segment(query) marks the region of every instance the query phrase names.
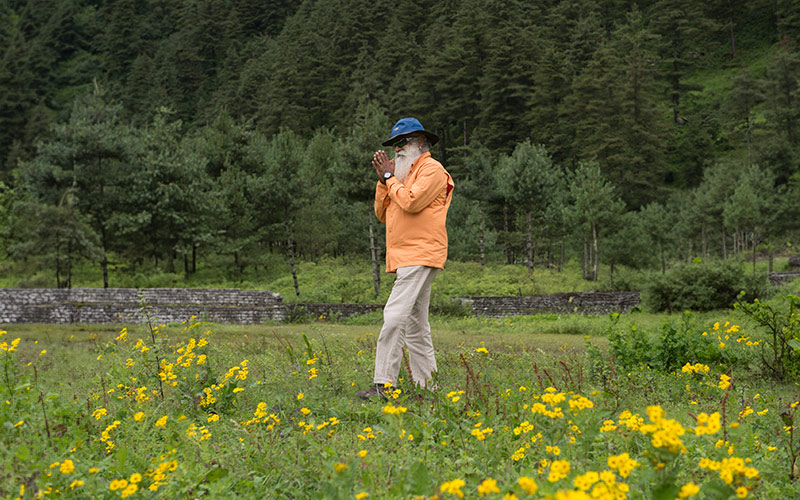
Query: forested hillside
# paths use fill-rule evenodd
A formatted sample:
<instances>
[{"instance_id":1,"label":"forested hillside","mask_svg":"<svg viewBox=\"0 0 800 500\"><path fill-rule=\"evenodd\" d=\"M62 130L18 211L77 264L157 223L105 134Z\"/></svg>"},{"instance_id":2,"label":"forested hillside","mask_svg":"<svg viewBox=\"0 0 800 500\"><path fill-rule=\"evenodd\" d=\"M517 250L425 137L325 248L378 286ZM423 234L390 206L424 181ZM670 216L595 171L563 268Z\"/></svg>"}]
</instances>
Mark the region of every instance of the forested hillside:
<instances>
[{"instance_id":1,"label":"forested hillside","mask_svg":"<svg viewBox=\"0 0 800 500\"><path fill-rule=\"evenodd\" d=\"M109 287L115 269L133 269L146 263L191 274L201 262L225 262L233 276L260 264L265 252L284 252L290 260L328 255L359 255L381 261L382 228L370 211L375 180L369 159L396 119L413 115L442 139L432 152L454 176L456 190L448 222L452 259L560 266L568 258L580 259L586 279L597 279L598 264L660 270L679 260L784 251L800 243L800 0L543 0L539 1L449 0L114 0L1 0L0 19L0 260L25 270L46 269L52 285L69 286L76 261L93 261Z\"/></svg>"}]
</instances>

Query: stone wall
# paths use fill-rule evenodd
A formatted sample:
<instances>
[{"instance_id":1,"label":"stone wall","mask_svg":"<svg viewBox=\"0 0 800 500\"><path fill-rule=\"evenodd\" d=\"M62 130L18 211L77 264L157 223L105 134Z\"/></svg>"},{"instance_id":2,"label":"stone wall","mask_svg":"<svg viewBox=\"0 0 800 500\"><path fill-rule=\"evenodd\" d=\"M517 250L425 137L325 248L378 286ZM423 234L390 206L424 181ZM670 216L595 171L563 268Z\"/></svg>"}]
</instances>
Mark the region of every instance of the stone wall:
<instances>
[{"instance_id":1,"label":"stone wall","mask_svg":"<svg viewBox=\"0 0 800 500\"><path fill-rule=\"evenodd\" d=\"M787 284L796 279L800 278L800 272L785 272L781 273L769 273L769 279L773 286L779 286Z\"/></svg>"},{"instance_id":2,"label":"stone wall","mask_svg":"<svg viewBox=\"0 0 800 500\"><path fill-rule=\"evenodd\" d=\"M471 306L474 313L479 316L500 317L505 316L544 313L555 313L564 314L575 313L598 314L607 314L611 312L628 312L640 303L639 292L575 292L540 296L478 297L461 297L462 302Z\"/></svg>"},{"instance_id":3,"label":"stone wall","mask_svg":"<svg viewBox=\"0 0 800 500\"><path fill-rule=\"evenodd\" d=\"M129 289L121 288L99 289L6 289L0 288L0 323L99 323L138 322L143 318L140 309L140 293L150 308L150 315L162 323L181 322L193 316L220 323L252 324L270 320L285 320L286 312L280 294L264 291L232 289Z\"/></svg>"},{"instance_id":4,"label":"stone wall","mask_svg":"<svg viewBox=\"0 0 800 500\"><path fill-rule=\"evenodd\" d=\"M104 323L137 322L142 320L140 294L144 298L150 309L150 315L161 323L182 322L193 316L218 323L247 324L258 324L268 320L277 320L318 318L335 319L382 310L383 305L367 304L284 303L279 294L266 291L231 289L27 289L0 289L0 324L17 323ZM541 296L517 297L461 297L477 316L493 317L554 312L563 314L574 313L596 313L605 314L612 311L627 312L639 304L639 292L578 292Z\"/></svg>"}]
</instances>

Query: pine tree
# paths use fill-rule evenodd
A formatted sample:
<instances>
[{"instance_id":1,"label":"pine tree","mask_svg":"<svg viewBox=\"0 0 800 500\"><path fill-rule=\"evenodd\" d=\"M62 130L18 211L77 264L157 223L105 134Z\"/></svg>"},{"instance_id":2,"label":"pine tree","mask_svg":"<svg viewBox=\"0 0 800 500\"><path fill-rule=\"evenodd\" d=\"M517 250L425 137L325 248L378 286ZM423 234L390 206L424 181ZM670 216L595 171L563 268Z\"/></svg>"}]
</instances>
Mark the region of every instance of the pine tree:
<instances>
[{"instance_id":1,"label":"pine tree","mask_svg":"<svg viewBox=\"0 0 800 500\"><path fill-rule=\"evenodd\" d=\"M568 219L583 238L584 253L583 266L584 278L596 281L598 277L598 272L600 249L600 240L606 231L618 218L623 211L624 205L618 196L616 188L603 177L599 164L592 161L580 161L575 171L570 174L569 180L570 203L567 209L567 215Z\"/></svg>"},{"instance_id":2,"label":"pine tree","mask_svg":"<svg viewBox=\"0 0 800 500\"><path fill-rule=\"evenodd\" d=\"M687 118L681 115L681 98L686 91L690 89L683 81L687 73L692 67L693 59L690 55L691 49L702 32L703 25L708 21L703 17L702 5L692 0L657 0L650 8L650 24L653 31L660 36L659 54L663 65L664 76L668 82L674 122L680 124L686 123Z\"/></svg>"},{"instance_id":3,"label":"pine tree","mask_svg":"<svg viewBox=\"0 0 800 500\"><path fill-rule=\"evenodd\" d=\"M800 156L798 152L797 141L800 134L800 105L798 80L800 76L800 57L797 53L794 44L785 37L778 46L774 49L767 72L765 83L767 129L771 132L771 137L762 148L761 162L773 166L778 177L778 183L783 184L797 171L800 164Z\"/></svg>"},{"instance_id":4,"label":"pine tree","mask_svg":"<svg viewBox=\"0 0 800 500\"><path fill-rule=\"evenodd\" d=\"M548 219L547 214L551 211L558 194L563 188L563 180L561 172L553 163L545 148L541 145L535 146L528 141L516 145L512 155L501 157L498 163L496 176L499 189L506 200L524 215L526 223L526 242L528 271L533 272L535 249L533 238L533 227L538 228L537 237L548 237L546 230Z\"/></svg>"},{"instance_id":5,"label":"pine tree","mask_svg":"<svg viewBox=\"0 0 800 500\"><path fill-rule=\"evenodd\" d=\"M35 90L30 84L33 79L33 75L27 64L28 46L23 36L18 30L12 36L12 43L5 50L0 61L0 89L4 89L0 94L0 180L11 181L11 170L16 167L16 163L9 163L8 158L13 142L22 140L29 111L36 104L36 95Z\"/></svg>"}]
</instances>

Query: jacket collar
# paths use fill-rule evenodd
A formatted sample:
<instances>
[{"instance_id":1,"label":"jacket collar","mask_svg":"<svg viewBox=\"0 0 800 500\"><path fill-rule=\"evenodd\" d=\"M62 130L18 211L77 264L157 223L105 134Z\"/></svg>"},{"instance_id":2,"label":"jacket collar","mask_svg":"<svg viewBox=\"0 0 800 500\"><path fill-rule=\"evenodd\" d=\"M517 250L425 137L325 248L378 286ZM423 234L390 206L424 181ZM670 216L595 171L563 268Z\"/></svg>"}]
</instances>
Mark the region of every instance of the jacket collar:
<instances>
[{"instance_id":1,"label":"jacket collar","mask_svg":"<svg viewBox=\"0 0 800 500\"><path fill-rule=\"evenodd\" d=\"M411 176L415 171L419 164L424 160L431 157L431 156L430 152L424 152L415 160L409 172L409 176Z\"/></svg>"}]
</instances>

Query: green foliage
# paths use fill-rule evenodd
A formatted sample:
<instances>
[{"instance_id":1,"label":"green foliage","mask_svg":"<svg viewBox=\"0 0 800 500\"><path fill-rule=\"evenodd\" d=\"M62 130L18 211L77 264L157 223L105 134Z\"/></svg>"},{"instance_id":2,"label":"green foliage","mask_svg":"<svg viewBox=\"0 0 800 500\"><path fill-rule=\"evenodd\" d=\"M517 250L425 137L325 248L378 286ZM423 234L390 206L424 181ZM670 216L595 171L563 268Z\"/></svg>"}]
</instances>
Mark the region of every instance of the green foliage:
<instances>
[{"instance_id":1,"label":"green foliage","mask_svg":"<svg viewBox=\"0 0 800 500\"><path fill-rule=\"evenodd\" d=\"M622 327L619 314L611 314L611 325L608 331L608 338L614 361L622 370L629 370L641 365L667 372L679 371L687 362L691 364L697 363L721 367L723 371L748 369L758 356L759 347L752 337L745 337L738 325L732 327L728 321L722 326L718 321L713 325L704 325L687 310L679 319L666 321L659 326L656 332L641 328L634 323Z\"/></svg>"},{"instance_id":2,"label":"green foliage","mask_svg":"<svg viewBox=\"0 0 800 500\"><path fill-rule=\"evenodd\" d=\"M769 293L769 283L764 274L744 273L741 262L729 261L714 261L709 263L695 262L679 265L669 270L663 275L654 275L644 291L642 299L644 305L653 311L661 311L676 312L688 310L708 311L716 309L724 309L732 306L741 292L745 292L746 301L759 297L766 297Z\"/></svg>"},{"instance_id":3,"label":"green foliage","mask_svg":"<svg viewBox=\"0 0 800 500\"><path fill-rule=\"evenodd\" d=\"M756 299L750 304L742 296L740 301L735 304L735 308L742 312L756 324L762 331L766 347L761 352L761 362L763 371L778 380L788 380L795 381L800 380L800 297L790 294L778 301L768 302Z\"/></svg>"}]
</instances>

